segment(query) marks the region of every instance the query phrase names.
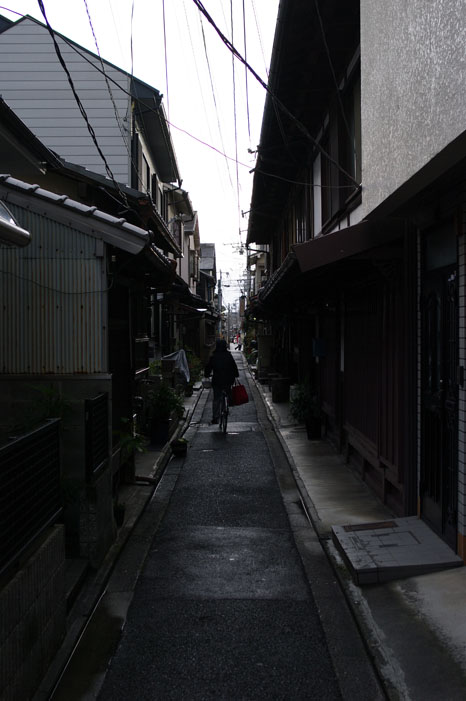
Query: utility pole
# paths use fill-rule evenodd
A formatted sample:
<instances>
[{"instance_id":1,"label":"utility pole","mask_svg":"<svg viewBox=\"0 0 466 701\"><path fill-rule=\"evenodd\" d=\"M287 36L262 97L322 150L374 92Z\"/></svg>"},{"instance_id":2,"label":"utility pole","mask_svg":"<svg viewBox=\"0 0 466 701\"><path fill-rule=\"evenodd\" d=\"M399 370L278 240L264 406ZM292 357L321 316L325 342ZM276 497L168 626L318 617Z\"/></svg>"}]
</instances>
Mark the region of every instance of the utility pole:
<instances>
[{"instance_id":1,"label":"utility pole","mask_svg":"<svg viewBox=\"0 0 466 701\"><path fill-rule=\"evenodd\" d=\"M219 312L218 333L218 337L221 337L222 333L222 272L220 269L220 277L218 281L218 308Z\"/></svg>"}]
</instances>

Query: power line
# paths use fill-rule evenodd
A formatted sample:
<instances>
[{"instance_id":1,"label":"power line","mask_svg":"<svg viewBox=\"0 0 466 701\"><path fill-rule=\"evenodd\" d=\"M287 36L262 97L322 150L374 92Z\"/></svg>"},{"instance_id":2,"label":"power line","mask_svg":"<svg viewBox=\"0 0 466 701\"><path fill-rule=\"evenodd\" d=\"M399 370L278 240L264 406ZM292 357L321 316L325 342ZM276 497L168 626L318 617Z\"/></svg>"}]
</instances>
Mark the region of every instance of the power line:
<instances>
[{"instance_id":1,"label":"power line","mask_svg":"<svg viewBox=\"0 0 466 701\"><path fill-rule=\"evenodd\" d=\"M171 127L185 134L191 138L221 155L229 160L236 162L236 159L226 154L214 146L193 135L188 131L178 126L177 126L168 119L166 119L167 124ZM99 72L103 72L99 67L77 48L72 41L61 35L62 40L80 56L90 64L93 68ZM115 84L116 87L125 94L133 98L137 103L141 102L138 97L134 97L132 93L126 89L110 76L107 76L109 81ZM151 112L158 114L158 110L144 103L144 109ZM238 161L239 165L250 169L251 165Z\"/></svg>"},{"instance_id":2,"label":"power line","mask_svg":"<svg viewBox=\"0 0 466 701\"><path fill-rule=\"evenodd\" d=\"M313 144L334 166L354 183L357 188L360 184L336 161L332 157L311 134L308 130L276 96L270 88L236 49L235 47L221 31L205 8L203 4L200 0L192 0L213 27L216 32L227 47L238 60L243 63L255 78L262 86L270 97L278 106L282 111Z\"/></svg>"},{"instance_id":3,"label":"power line","mask_svg":"<svg viewBox=\"0 0 466 701\"><path fill-rule=\"evenodd\" d=\"M240 204L239 181L238 156L238 144L237 121L236 98L236 85L235 66L234 57L232 54L232 68L233 90L233 99L234 121L235 156L236 158L236 184L237 196L238 218L238 225L240 221ZM234 31L233 6L233 0L230 0L231 31L233 43Z\"/></svg>"},{"instance_id":4,"label":"power line","mask_svg":"<svg viewBox=\"0 0 466 701\"><path fill-rule=\"evenodd\" d=\"M255 167L251 172L257 172L268 177L274 178L279 180L293 184L298 185L309 187L314 187L324 189L354 189L354 185L325 185L317 184L310 182L304 182L286 178L282 176L276 174L268 173L264 171L259 167ZM361 187L359 185L358 189Z\"/></svg>"},{"instance_id":5,"label":"power line","mask_svg":"<svg viewBox=\"0 0 466 701\"><path fill-rule=\"evenodd\" d=\"M47 28L52 39L57 57L66 75L74 97L82 116L85 121L88 130L94 144L104 164L107 174L114 184L116 189L122 198L122 203L128 208L127 197L122 191L112 172L104 154L101 149L94 130L89 120L88 116L76 90L70 73L63 57L55 36L55 33L48 20L43 2L43 0L38 0L38 4L45 21Z\"/></svg>"},{"instance_id":6,"label":"power line","mask_svg":"<svg viewBox=\"0 0 466 701\"><path fill-rule=\"evenodd\" d=\"M163 25L164 46L165 68L165 77L167 97L167 114L169 119L170 114L169 101L169 93L168 70L167 43L166 28L165 0L163 0L162 3ZM134 0L133 1L133 8L134 6Z\"/></svg>"},{"instance_id":7,"label":"power line","mask_svg":"<svg viewBox=\"0 0 466 701\"><path fill-rule=\"evenodd\" d=\"M246 101L247 117L248 127L249 143L251 139L250 121L249 104L248 79L248 71L245 65L245 83ZM243 14L243 34L244 48L245 60L247 60L247 52L246 29L245 4L245 0L243 0L242 6Z\"/></svg>"},{"instance_id":8,"label":"power line","mask_svg":"<svg viewBox=\"0 0 466 701\"><path fill-rule=\"evenodd\" d=\"M337 96L338 101L341 111L342 117L350 143L352 143L353 141L349 126L347 121L344 107L336 76L335 71L326 36L322 18L318 4L318 0L314 0L314 4L320 27L322 38L326 52ZM357 157L356 150L353 143L353 154L355 162Z\"/></svg>"},{"instance_id":9,"label":"power line","mask_svg":"<svg viewBox=\"0 0 466 701\"><path fill-rule=\"evenodd\" d=\"M84 0L85 7L97 52L100 62L110 98L113 106L115 117L125 146L128 153L130 153L128 144L126 131L122 123L120 115L118 111L109 80L106 72L105 67L100 51L97 39L90 14L87 0Z\"/></svg>"},{"instance_id":10,"label":"power line","mask_svg":"<svg viewBox=\"0 0 466 701\"><path fill-rule=\"evenodd\" d=\"M264 62L265 72L268 78L269 72L267 64L263 47L261 34L260 29L258 22L256 10L254 0L251 0L251 3L255 20L256 28L257 32L263 60Z\"/></svg>"},{"instance_id":11,"label":"power line","mask_svg":"<svg viewBox=\"0 0 466 701\"><path fill-rule=\"evenodd\" d=\"M210 81L213 100L217 119L217 124L222 145L223 150L226 150L224 144L220 121L219 114L213 82L213 78L208 54L206 41L203 23L201 14L199 16L202 36L206 60L209 76ZM233 185L227 157L225 156L227 168L227 171L230 182L231 188Z\"/></svg>"},{"instance_id":12,"label":"power line","mask_svg":"<svg viewBox=\"0 0 466 701\"><path fill-rule=\"evenodd\" d=\"M84 0L87 14L101 66L101 71L104 76L109 94L113 107L116 120L124 145L137 178L137 179L144 190L144 184L136 164L135 164L127 136L127 131L122 123L121 119L113 94L109 80L101 54L88 7L87 0ZM130 42L131 64L131 78L133 74L133 25L134 1L132 3L131 19ZM128 109L125 117L128 119Z\"/></svg>"}]
</instances>

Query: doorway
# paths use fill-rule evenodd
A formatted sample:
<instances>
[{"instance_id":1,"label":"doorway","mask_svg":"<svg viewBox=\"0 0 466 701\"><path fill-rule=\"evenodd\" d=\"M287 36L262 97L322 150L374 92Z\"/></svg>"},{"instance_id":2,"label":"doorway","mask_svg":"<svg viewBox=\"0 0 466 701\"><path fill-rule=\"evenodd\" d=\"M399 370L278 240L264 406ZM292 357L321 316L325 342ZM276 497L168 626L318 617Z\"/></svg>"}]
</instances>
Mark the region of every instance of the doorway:
<instances>
[{"instance_id":1,"label":"doorway","mask_svg":"<svg viewBox=\"0 0 466 701\"><path fill-rule=\"evenodd\" d=\"M453 222L428 230L423 237L421 295L421 470L420 494L422 518L456 551L457 529L458 469L458 393L457 375L458 359L458 293L457 270L457 244Z\"/></svg>"}]
</instances>

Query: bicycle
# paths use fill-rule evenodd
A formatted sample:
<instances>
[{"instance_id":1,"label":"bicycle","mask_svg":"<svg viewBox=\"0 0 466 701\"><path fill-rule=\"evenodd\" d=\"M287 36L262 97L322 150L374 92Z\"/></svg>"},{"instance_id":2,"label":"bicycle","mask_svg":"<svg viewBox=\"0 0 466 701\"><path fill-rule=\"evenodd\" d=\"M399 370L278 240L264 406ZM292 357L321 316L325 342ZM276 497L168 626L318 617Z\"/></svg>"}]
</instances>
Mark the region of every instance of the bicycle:
<instances>
[{"instance_id":1,"label":"bicycle","mask_svg":"<svg viewBox=\"0 0 466 701\"><path fill-rule=\"evenodd\" d=\"M228 393L223 389L220 404L219 430L226 434L227 429L229 409Z\"/></svg>"}]
</instances>

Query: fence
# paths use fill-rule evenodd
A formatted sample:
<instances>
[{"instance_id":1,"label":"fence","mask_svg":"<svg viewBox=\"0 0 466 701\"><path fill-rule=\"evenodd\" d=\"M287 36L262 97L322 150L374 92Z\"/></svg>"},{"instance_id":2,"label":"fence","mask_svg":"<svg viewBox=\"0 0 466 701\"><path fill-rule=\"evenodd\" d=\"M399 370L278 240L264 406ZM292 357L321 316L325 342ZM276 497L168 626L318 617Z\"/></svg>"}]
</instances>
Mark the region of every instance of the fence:
<instances>
[{"instance_id":1,"label":"fence","mask_svg":"<svg viewBox=\"0 0 466 701\"><path fill-rule=\"evenodd\" d=\"M59 433L59 419L50 419L47 423L12 441L0 448L0 574L2 574L47 527L57 521L61 512Z\"/></svg>"}]
</instances>

